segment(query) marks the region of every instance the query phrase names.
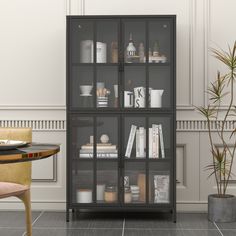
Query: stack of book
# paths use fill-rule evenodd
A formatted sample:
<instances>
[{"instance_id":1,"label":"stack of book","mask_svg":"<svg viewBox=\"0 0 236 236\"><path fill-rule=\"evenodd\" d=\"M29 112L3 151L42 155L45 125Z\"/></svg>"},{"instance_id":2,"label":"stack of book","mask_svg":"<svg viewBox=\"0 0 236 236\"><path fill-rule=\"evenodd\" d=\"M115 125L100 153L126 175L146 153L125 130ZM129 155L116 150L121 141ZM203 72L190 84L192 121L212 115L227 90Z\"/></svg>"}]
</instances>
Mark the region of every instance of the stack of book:
<instances>
[{"instance_id":1,"label":"stack of book","mask_svg":"<svg viewBox=\"0 0 236 236\"><path fill-rule=\"evenodd\" d=\"M118 153L116 145L112 145L111 143L97 143L96 150L97 148L97 158L116 158L118 157ZM93 144L89 143L85 145L82 145L80 150L79 153L79 157L82 158L93 158L94 153L93 150Z\"/></svg>"},{"instance_id":2,"label":"stack of book","mask_svg":"<svg viewBox=\"0 0 236 236\"><path fill-rule=\"evenodd\" d=\"M125 155L125 157L130 158L133 146L134 140L136 140L136 158L145 158L146 156L146 129L143 127L138 127L132 124L129 136L126 150ZM161 158L159 157L165 158L164 142L163 138L162 125L152 124L152 126L149 130L149 158Z\"/></svg>"}]
</instances>

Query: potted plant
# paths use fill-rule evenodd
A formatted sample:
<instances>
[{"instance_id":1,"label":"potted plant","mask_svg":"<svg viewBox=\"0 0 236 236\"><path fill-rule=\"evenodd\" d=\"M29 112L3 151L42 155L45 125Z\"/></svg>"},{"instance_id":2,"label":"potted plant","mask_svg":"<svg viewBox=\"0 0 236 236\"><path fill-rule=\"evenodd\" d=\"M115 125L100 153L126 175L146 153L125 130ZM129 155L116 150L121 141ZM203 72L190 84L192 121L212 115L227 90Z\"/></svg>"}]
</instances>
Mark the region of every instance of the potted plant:
<instances>
[{"instance_id":1,"label":"potted plant","mask_svg":"<svg viewBox=\"0 0 236 236\"><path fill-rule=\"evenodd\" d=\"M232 173L232 167L234 159L236 155L236 130L235 126L236 120L236 106L234 98L236 90L236 42L235 40L233 47L229 47L228 51L212 49L213 55L214 57L225 65L227 69L227 73L222 76L219 71L214 82L212 82L207 90L209 97L209 105L206 107L197 107L197 110L206 118L212 159L211 165L206 166L206 170L210 171L209 177L214 176L217 186L217 193L208 196L208 218L210 221L221 222L231 222L236 221L236 197L227 193L227 189ZM225 132L226 126L230 119L234 125L234 129L231 134ZM220 146L216 146L213 142L213 133L216 133L220 141ZM221 103L223 98L228 98L225 110L220 109ZM216 127L216 132L212 130L211 121L215 121Z\"/></svg>"}]
</instances>

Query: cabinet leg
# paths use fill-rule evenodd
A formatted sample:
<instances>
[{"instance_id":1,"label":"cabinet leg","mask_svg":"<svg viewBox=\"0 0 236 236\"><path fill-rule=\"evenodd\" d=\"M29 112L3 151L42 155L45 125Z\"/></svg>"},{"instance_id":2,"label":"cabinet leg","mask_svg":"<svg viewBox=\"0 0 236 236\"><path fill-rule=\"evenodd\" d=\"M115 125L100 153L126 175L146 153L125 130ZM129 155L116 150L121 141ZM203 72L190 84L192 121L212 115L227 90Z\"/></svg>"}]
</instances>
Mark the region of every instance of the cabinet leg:
<instances>
[{"instance_id":1,"label":"cabinet leg","mask_svg":"<svg viewBox=\"0 0 236 236\"><path fill-rule=\"evenodd\" d=\"M66 212L66 222L69 222L69 209L67 207Z\"/></svg>"},{"instance_id":2,"label":"cabinet leg","mask_svg":"<svg viewBox=\"0 0 236 236\"><path fill-rule=\"evenodd\" d=\"M176 223L176 210L174 208L172 211L172 217L173 223Z\"/></svg>"}]
</instances>

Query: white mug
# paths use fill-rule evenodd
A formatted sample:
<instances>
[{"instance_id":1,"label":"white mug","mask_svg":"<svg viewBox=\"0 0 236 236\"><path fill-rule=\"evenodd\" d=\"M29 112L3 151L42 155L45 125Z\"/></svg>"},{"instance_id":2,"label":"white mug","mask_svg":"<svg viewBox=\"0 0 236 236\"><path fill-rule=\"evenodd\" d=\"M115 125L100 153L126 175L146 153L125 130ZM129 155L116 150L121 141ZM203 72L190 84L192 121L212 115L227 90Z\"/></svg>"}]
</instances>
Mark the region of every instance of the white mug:
<instances>
[{"instance_id":1,"label":"white mug","mask_svg":"<svg viewBox=\"0 0 236 236\"><path fill-rule=\"evenodd\" d=\"M151 92L151 107L154 108L161 108L162 106L162 97L164 90L156 90L152 89Z\"/></svg>"},{"instance_id":2,"label":"white mug","mask_svg":"<svg viewBox=\"0 0 236 236\"><path fill-rule=\"evenodd\" d=\"M126 108L130 107L133 107L133 92L129 91L124 91L124 107L128 107Z\"/></svg>"},{"instance_id":3,"label":"white mug","mask_svg":"<svg viewBox=\"0 0 236 236\"><path fill-rule=\"evenodd\" d=\"M146 91L145 87L137 87L135 88L134 89L134 103L135 101L134 107L139 108L144 108L145 106L145 91Z\"/></svg>"}]
</instances>

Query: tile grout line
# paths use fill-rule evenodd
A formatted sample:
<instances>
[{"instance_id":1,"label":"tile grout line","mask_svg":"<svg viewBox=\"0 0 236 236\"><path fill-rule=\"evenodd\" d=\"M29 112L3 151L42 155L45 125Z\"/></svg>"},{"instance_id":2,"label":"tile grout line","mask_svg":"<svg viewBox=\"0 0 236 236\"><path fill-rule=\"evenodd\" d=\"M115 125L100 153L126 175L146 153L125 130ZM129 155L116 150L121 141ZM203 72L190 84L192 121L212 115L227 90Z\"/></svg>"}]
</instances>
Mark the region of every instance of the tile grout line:
<instances>
[{"instance_id":1,"label":"tile grout line","mask_svg":"<svg viewBox=\"0 0 236 236\"><path fill-rule=\"evenodd\" d=\"M125 217L123 221L122 236L124 236L125 224Z\"/></svg>"},{"instance_id":2,"label":"tile grout line","mask_svg":"<svg viewBox=\"0 0 236 236\"><path fill-rule=\"evenodd\" d=\"M215 222L214 223L214 224L218 230L220 232L221 236L225 236L223 234Z\"/></svg>"},{"instance_id":3,"label":"tile grout line","mask_svg":"<svg viewBox=\"0 0 236 236\"><path fill-rule=\"evenodd\" d=\"M42 211L36 218L32 223L32 228L33 226L39 218L43 215L44 211ZM26 236L26 233L28 232L25 231L22 236Z\"/></svg>"}]
</instances>

